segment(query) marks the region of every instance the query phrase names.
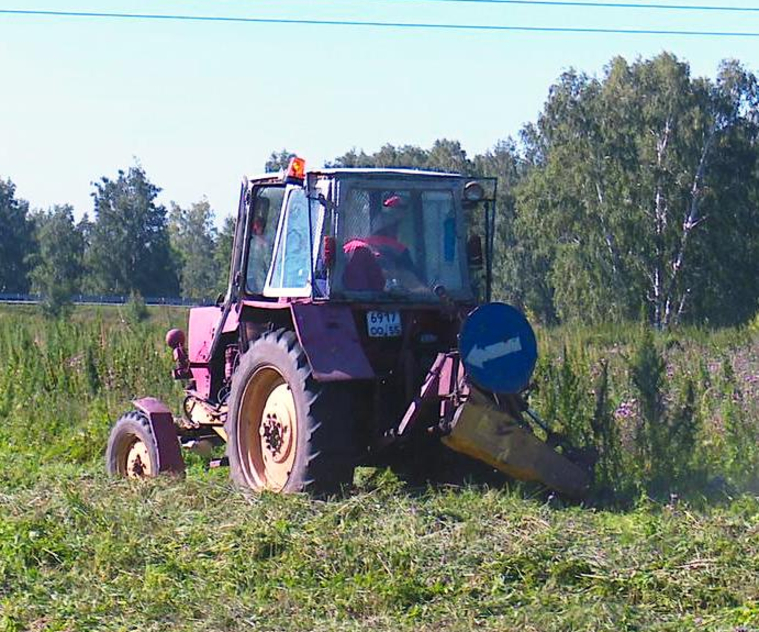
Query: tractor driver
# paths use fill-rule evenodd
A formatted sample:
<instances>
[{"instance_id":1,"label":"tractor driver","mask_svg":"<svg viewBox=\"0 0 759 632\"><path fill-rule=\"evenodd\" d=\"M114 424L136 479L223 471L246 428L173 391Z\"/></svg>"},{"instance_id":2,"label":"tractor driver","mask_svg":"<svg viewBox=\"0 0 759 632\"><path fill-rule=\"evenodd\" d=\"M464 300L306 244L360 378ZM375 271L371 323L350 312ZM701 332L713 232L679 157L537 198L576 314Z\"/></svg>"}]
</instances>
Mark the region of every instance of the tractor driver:
<instances>
[{"instance_id":1,"label":"tractor driver","mask_svg":"<svg viewBox=\"0 0 759 632\"><path fill-rule=\"evenodd\" d=\"M372 232L369 236L353 238L344 244L343 249L348 258L343 278L345 289L379 291L398 289L413 290L425 287L420 278L413 261L408 247L398 239L400 226L409 209L405 200L400 195L390 195L383 200L381 210L372 217Z\"/></svg>"},{"instance_id":2,"label":"tractor driver","mask_svg":"<svg viewBox=\"0 0 759 632\"><path fill-rule=\"evenodd\" d=\"M257 197L253 209L253 217L250 229L250 237L247 276L247 283L248 291L262 295L271 261L272 246L270 236L266 231L270 205L270 200L265 197Z\"/></svg>"}]
</instances>

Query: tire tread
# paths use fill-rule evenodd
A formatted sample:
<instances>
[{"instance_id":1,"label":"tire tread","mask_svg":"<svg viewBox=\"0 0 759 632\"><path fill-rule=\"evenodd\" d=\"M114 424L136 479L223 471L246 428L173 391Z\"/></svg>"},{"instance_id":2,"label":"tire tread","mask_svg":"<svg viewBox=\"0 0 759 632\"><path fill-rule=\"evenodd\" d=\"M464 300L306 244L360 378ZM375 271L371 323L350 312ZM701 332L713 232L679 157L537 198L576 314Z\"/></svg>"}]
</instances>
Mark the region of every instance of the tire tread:
<instances>
[{"instance_id":1,"label":"tire tread","mask_svg":"<svg viewBox=\"0 0 759 632\"><path fill-rule=\"evenodd\" d=\"M299 427L299 432L304 432L306 437L306 454L297 457L290 480L283 491L293 492L306 491L316 494L329 494L337 492L344 486L351 483L358 454L355 423L351 417L349 388L345 384L320 383L313 378L308 361L295 333L291 330L280 329L264 334L253 342L241 360L233 380L230 402L230 419L228 423L230 467L233 480L247 486L244 475L237 460L235 443L236 422L232 417L248 379L267 355L273 355L272 344L286 352L289 367L275 367L284 373L290 373L296 383L290 384L294 397L298 398L305 413L304 425Z\"/></svg>"}]
</instances>

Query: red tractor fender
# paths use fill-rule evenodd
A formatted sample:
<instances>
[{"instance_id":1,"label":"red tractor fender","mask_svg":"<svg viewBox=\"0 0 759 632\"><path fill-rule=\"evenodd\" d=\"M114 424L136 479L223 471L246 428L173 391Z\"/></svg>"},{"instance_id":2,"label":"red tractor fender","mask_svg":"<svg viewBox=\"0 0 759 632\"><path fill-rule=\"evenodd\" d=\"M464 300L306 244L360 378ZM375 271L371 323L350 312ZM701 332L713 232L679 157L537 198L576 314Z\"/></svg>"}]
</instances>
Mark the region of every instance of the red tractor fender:
<instances>
[{"instance_id":1,"label":"red tractor fender","mask_svg":"<svg viewBox=\"0 0 759 632\"><path fill-rule=\"evenodd\" d=\"M375 375L363 348L350 306L307 303L292 303L291 310L293 323L300 343L309 361L315 380L328 382L373 379Z\"/></svg>"},{"instance_id":2,"label":"red tractor fender","mask_svg":"<svg viewBox=\"0 0 759 632\"><path fill-rule=\"evenodd\" d=\"M132 401L136 408L146 416L150 424L151 430L157 446L159 471L182 475L185 470L185 464L181 452L178 434L175 427L171 410L161 401L155 398L149 397Z\"/></svg>"}]
</instances>

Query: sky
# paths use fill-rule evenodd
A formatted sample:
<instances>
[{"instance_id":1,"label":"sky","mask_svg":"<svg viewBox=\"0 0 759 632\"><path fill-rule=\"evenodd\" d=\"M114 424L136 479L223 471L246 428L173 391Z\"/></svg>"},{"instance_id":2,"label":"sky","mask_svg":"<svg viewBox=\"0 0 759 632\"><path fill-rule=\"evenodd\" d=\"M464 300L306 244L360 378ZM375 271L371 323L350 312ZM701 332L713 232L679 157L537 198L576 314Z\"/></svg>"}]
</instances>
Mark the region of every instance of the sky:
<instances>
[{"instance_id":1,"label":"sky","mask_svg":"<svg viewBox=\"0 0 759 632\"><path fill-rule=\"evenodd\" d=\"M537 119L552 83L569 67L597 75L614 56L648 58L668 50L691 64L693 75L715 77L721 59L736 58L759 73L759 38L695 37L648 35L538 33L203 22L154 21L9 15L0 13L0 178L10 178L34 209L72 203L77 218L93 211L93 182L139 163L162 192L158 200L186 206L207 196L219 220L235 212L241 176L260 174L270 153L285 148L302 156L310 167L318 167L353 148L374 152L386 143L429 147L438 138L458 139L470 156L484 152ZM150 13L297 19L602 28L759 32L759 12L671 11L645 9L498 4L425 0L8 0L0 0L0 9ZM759 7L759 0L672 0L649 3Z\"/></svg>"}]
</instances>

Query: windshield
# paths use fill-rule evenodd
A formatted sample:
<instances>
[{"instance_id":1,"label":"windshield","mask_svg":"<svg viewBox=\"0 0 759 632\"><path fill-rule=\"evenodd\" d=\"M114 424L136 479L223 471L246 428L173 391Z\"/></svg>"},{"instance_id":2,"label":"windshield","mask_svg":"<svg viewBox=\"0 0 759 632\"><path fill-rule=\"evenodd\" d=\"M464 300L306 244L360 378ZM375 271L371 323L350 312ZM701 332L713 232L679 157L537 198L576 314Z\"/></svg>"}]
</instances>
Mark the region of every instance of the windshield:
<instances>
[{"instance_id":1,"label":"windshield","mask_svg":"<svg viewBox=\"0 0 759 632\"><path fill-rule=\"evenodd\" d=\"M343 201L339 208L337 262L333 291L343 294L371 298L407 298L411 300L438 300L434 292L434 287L442 285L451 296L465 298L471 294L465 282L465 270L460 251L461 236L458 205L452 188L417 188L406 185L397 186L362 184L351 185L342 197Z\"/></svg>"}]
</instances>

